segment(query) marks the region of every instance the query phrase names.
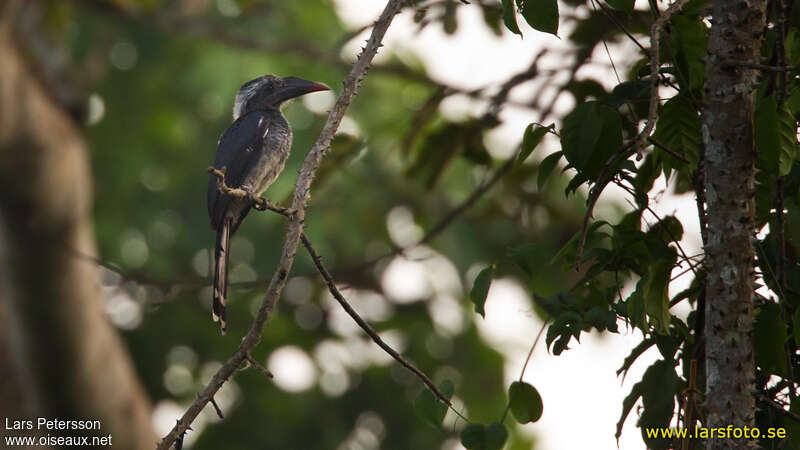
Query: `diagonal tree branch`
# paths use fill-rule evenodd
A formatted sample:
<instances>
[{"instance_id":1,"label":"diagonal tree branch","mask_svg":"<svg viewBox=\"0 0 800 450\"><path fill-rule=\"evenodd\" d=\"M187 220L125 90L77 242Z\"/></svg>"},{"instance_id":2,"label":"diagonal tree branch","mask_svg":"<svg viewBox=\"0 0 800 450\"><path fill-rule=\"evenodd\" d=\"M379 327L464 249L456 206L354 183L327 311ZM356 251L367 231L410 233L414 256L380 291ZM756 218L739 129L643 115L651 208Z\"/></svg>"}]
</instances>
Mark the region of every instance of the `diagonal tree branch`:
<instances>
[{"instance_id":1,"label":"diagonal tree branch","mask_svg":"<svg viewBox=\"0 0 800 450\"><path fill-rule=\"evenodd\" d=\"M301 241L326 284L331 294L334 298L368 336L383 350L399 363L413 373L444 403L452 407L451 401L440 390L427 375L406 359L384 341L372 327L360 316L339 291L331 274L323 264L321 259L305 233L303 231L300 236ZM209 167L207 171L217 177L217 187L227 195L244 198L248 195L245 190L228 187L225 183L225 176L224 172L213 167ZM269 200L263 197L256 197L252 199L253 207L259 210L269 210L287 217L291 217L292 213L290 209L272 204ZM268 371L259 365L249 354L247 360L266 375Z\"/></svg>"},{"instance_id":2,"label":"diagonal tree branch","mask_svg":"<svg viewBox=\"0 0 800 450\"><path fill-rule=\"evenodd\" d=\"M404 367L416 375L434 394L441 401L452 408L452 404L448 397L443 393L439 389L427 375L406 359L384 341L377 333L352 307L346 300L338 289L331 275L321 262L321 259L313 247L305 234L301 234L301 239L303 244L307 250L319 272L325 281L330 292L337 301L347 313L378 346Z\"/></svg>"},{"instance_id":3,"label":"diagonal tree branch","mask_svg":"<svg viewBox=\"0 0 800 450\"><path fill-rule=\"evenodd\" d=\"M280 261L273 275L261 305L250 329L235 352L215 374L208 385L158 445L156 450L167 450L187 428L225 382L247 358L248 353L259 343L263 331L284 286L293 263L302 232L306 209L306 202L310 196L310 188L316 172L351 101L355 95L372 60L377 53L386 32L393 19L403 6L405 0L390 0L373 27L372 33L365 46L344 82L343 87L316 142L304 160L296 185L292 205L293 214L289 215L289 223Z\"/></svg>"}]
</instances>

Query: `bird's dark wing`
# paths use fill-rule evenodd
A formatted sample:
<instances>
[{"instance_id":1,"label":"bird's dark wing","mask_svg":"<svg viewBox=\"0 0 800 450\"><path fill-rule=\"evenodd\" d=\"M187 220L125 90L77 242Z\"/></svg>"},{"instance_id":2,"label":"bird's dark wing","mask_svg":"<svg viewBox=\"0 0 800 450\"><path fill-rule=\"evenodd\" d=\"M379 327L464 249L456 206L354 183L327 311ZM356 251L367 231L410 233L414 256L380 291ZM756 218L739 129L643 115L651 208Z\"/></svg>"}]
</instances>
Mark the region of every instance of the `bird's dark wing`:
<instances>
[{"instance_id":1,"label":"bird's dark wing","mask_svg":"<svg viewBox=\"0 0 800 450\"><path fill-rule=\"evenodd\" d=\"M270 126L270 118L264 111L253 111L236 120L225 132L219 141L215 158L214 167L218 169L225 167L225 182L230 187L240 187L245 178L254 167L262 148L263 143ZM219 191L217 187L217 179L214 175L210 175L207 192L207 206L212 228L217 229L224 218L230 199Z\"/></svg>"}]
</instances>

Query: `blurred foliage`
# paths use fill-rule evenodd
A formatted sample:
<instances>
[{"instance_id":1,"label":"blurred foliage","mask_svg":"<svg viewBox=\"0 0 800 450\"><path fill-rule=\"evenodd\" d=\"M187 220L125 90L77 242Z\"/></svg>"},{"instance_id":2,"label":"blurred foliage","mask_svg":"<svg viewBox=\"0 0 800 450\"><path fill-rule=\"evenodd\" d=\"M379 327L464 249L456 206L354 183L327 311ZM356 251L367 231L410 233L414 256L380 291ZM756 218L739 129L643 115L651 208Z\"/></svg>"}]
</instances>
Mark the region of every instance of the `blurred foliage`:
<instances>
[{"instance_id":1,"label":"blurred foliage","mask_svg":"<svg viewBox=\"0 0 800 450\"><path fill-rule=\"evenodd\" d=\"M285 225L278 215L252 213L233 239L228 336L221 337L210 319L209 263L213 239L204 204L206 168L212 161L218 138L229 124L233 98L241 83L265 73L300 76L337 87L349 67L340 50L354 35L340 22L331 1L275 2L235 0L91 0L72 2L45 2L49 34L63 46L73 76L90 94L88 136L95 179L95 229L102 259L120 270L104 272L111 315L125 337L139 373L155 405L189 404L216 365L226 359L246 330L279 256ZM449 383L461 411L474 422L496 422L507 404L503 357L479 336L469 295L475 267L523 241L540 242L535 258L552 252L577 229L581 199L565 203L557 198L561 186L554 182L544 191L535 188L537 159L515 166L500 182L428 244L434 263L418 262L428 269L457 273L457 286L443 287L435 278L408 281L428 286L420 297L397 303L383 288L389 259L365 266L361 263L401 245L392 226L413 237L430 229L503 163L485 149L485 133L500 124L477 117L452 123L437 110L442 93L419 66L409 66L392 58L370 72L347 116L353 125L337 136L315 182L306 223L308 235L349 298L379 332L394 336L399 349L438 383ZM240 372L216 398L225 412L225 420L203 415L190 434L196 449L280 448L315 449L350 448L440 448L446 440L457 439L465 423L433 429L414 409L424 385L384 355L360 332L341 325L341 316L317 277L310 260L302 251L295 262L294 275L253 356L264 364L276 349L294 347L311 359L315 375L311 388L287 392L252 369ZM290 196L297 171L325 117L300 99L284 109L294 131L294 149L283 175L266 193L278 203ZM456 1L417 7L415 17L421 29L434 24L453 34L459 27L457 9L468 6ZM487 426L489 441L508 435L508 448L528 449L534 444L507 420L506 426ZM491 31L501 34L502 9L498 3L474 2ZM546 268L536 271L557 292L569 276ZM511 264L498 264L494 276L527 280ZM524 398L532 398L526 390L514 413L532 417ZM429 102L428 119L415 123L414 116ZM434 402L433 418L441 424L444 414ZM452 319L439 318L442 303ZM377 307L390 313L370 315Z\"/></svg>"},{"instance_id":2,"label":"blurred foliage","mask_svg":"<svg viewBox=\"0 0 800 450\"><path fill-rule=\"evenodd\" d=\"M440 27L448 35L461 30L460 9L476 8L492 34L518 33L523 21L540 32L561 34L575 51L564 60L569 76L563 88L576 106L555 125L532 124L518 139L521 148L503 149L513 166L487 146L486 134L497 129L504 116L481 110L459 121L446 116L439 107L444 99L459 93L485 103L498 90L451 89L429 78L421 64L390 56L371 70L347 115L348 129L337 137L313 187L306 224L310 239L353 303L380 333L386 333L405 355L451 393L459 410L473 422L469 426L432 400L415 377L379 353L360 332L342 324L342 317L301 250L281 302L253 356L263 363L277 350L293 346L310 360L317 376L309 389L285 391L251 369L236 375L224 406L226 419L194 431L195 449L281 448L316 449L348 448L435 449L455 439L472 448L530 449L534 442L519 430L547 409L534 386L519 382L506 387L503 356L483 339L477 329L492 281L510 277L527 289L531 311L551 321L545 339L550 351L558 355L589 330L618 332L618 323L640 329L646 337L619 369L624 374L642 352L655 345L663 358L650 367L625 401L617 433L634 405L641 401L640 425L668 426L675 413L694 352L695 312L685 322L671 315L669 307L684 300L695 306L700 291L695 280L691 289L668 298L671 270L684 259L674 244L683 235L683 225L670 215L648 223L643 217L655 179L663 174L678 192L692 191L702 145L699 116L707 27L700 0L673 17L663 37L660 73L651 74L648 59L631 62L621 73L629 75L609 92L599 80L575 75L600 45L647 37L652 11L634 9L631 0L544 2L475 0L411 1L417 28ZM233 239L228 337L220 337L210 320L209 263L213 240L204 203L207 173L218 139L229 123L233 97L241 83L266 73L299 76L337 87L349 66L342 50L357 34L340 23L333 1L290 2L243 0L85 0L47 3L48 30L63 46L75 76L91 94L88 132L95 178L95 230L103 259L121 268L122 275L108 272L109 311L121 329L153 403L190 404L214 364L225 360L247 328L280 253L285 226L279 215L252 213ZM760 151L757 222L774 224L776 188L786 192L786 237L793 238L800 227L796 130L800 87L792 71L786 103L775 102L774 79L762 79L755 135ZM497 170L503 178L424 246L421 259L408 258L425 279L403 280L405 284L425 286L412 298L398 298L385 280L400 256L373 262L376 257L421 239ZM317 98L293 102L285 110L294 131L294 149L282 177L266 193L271 200L282 202L291 194L296 172L325 119ZM590 221L584 240L579 230L585 209L581 186L590 185L597 196L612 182L627 185L634 209L614 222ZM646 115L653 75L676 92L659 110L654 137L659 143L640 162L630 144ZM760 387L768 397L767 379L787 369L774 348L799 332L756 329ZM787 241L786 290L779 302L797 311L800 273L796 249ZM768 274L779 252L772 232L758 242L761 273ZM548 156L534 153L549 133L558 136L562 149ZM760 324L781 316L773 301L760 309ZM761 413L758 426L779 426L784 419ZM797 58L797 31L786 40L790 58ZM440 280L449 271L458 274L455 287ZM628 281L635 288L623 299L619 287ZM509 401L514 420L501 421ZM763 280L777 293L773 274ZM533 99L528 108L543 109Z\"/></svg>"}]
</instances>

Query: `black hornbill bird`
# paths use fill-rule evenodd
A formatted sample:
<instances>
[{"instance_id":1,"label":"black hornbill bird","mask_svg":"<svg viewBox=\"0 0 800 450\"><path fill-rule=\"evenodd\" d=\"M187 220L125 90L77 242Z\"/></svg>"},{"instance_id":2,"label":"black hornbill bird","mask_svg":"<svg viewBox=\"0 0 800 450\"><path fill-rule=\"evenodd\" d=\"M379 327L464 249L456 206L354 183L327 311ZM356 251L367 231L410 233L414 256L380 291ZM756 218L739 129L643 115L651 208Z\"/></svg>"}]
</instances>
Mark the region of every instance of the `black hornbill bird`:
<instances>
[{"instance_id":1,"label":"black hornbill bird","mask_svg":"<svg viewBox=\"0 0 800 450\"><path fill-rule=\"evenodd\" d=\"M243 84L236 97L233 109L233 122L219 140L214 165L216 169L224 171L226 185L231 188L238 188L247 192L249 198L234 198L218 190L216 176L210 175L207 191L207 206L212 228L216 230L215 261L213 292L212 317L214 321L219 321L222 334L226 331L227 268L230 239L253 205L253 198L260 195L272 184L282 171L291 149L292 137L291 129L280 108L288 100L308 93L330 89L325 85L293 77L282 78L272 75L265 75Z\"/></svg>"}]
</instances>

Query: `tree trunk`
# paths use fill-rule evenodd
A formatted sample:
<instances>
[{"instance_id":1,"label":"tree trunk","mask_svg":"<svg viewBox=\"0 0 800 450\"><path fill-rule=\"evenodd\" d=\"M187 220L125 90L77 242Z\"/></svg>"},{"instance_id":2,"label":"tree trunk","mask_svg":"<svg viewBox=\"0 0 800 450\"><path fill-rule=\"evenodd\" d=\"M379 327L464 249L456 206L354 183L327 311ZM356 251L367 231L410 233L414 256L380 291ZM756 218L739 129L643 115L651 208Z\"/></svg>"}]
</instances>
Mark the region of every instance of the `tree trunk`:
<instances>
[{"instance_id":1,"label":"tree trunk","mask_svg":"<svg viewBox=\"0 0 800 450\"><path fill-rule=\"evenodd\" d=\"M0 356L10 360L3 363L3 386L15 386L17 406L5 416L11 420L43 418L64 420L85 419L102 421L102 430L88 433L64 430L39 430L39 435L64 436L111 436L113 449L152 449L158 441L151 426L151 405L139 381L127 350L106 316L97 266L94 259L96 251L91 224L91 175L87 150L81 131L43 89L32 66L25 59L14 31L16 5L25 2L6 2L0 8L0 168L0 327L2 334ZM8 388L0 390L9 399Z\"/></svg>"},{"instance_id":2,"label":"tree trunk","mask_svg":"<svg viewBox=\"0 0 800 450\"><path fill-rule=\"evenodd\" d=\"M709 36L704 88L703 135L705 147L705 195L707 203L707 239L705 243L706 289L707 295L705 315L706 361L706 386L705 399L706 427L753 427L755 411L754 397L754 363L752 339L753 322L754 250L751 241L754 236L754 178L756 157L753 134L753 122L757 73L753 70L734 65L736 61L758 63L760 58L760 47L765 24L765 0L728 1L716 0L713 6L713 18ZM755 448L755 441L727 439L709 439L707 449Z\"/></svg>"}]
</instances>

